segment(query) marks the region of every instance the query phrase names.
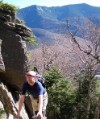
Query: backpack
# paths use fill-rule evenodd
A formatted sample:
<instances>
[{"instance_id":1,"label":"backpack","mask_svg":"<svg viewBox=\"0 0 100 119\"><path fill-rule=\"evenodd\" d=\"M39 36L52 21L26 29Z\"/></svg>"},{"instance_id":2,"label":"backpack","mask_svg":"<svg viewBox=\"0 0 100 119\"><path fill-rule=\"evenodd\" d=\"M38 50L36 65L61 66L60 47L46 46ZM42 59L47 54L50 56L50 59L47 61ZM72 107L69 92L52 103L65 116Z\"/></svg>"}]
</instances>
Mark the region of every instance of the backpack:
<instances>
[{"instance_id":1,"label":"backpack","mask_svg":"<svg viewBox=\"0 0 100 119\"><path fill-rule=\"evenodd\" d=\"M45 80L42 75L39 74L37 67L33 67L35 68L33 69L36 73L37 72L38 81L41 83L44 88L46 88L46 85Z\"/></svg>"},{"instance_id":2,"label":"backpack","mask_svg":"<svg viewBox=\"0 0 100 119\"><path fill-rule=\"evenodd\" d=\"M45 89L46 87L45 77L44 79L42 75L37 75L38 79L38 80L42 85Z\"/></svg>"}]
</instances>

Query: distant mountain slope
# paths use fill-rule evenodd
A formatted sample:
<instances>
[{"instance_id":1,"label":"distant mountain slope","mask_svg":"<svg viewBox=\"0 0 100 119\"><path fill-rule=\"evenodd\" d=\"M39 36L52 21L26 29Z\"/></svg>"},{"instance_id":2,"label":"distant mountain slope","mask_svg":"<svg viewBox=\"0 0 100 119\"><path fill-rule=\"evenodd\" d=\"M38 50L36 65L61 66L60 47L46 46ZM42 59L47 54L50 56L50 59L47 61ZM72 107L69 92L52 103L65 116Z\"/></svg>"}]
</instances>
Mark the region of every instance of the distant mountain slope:
<instances>
[{"instance_id":1,"label":"distant mountain slope","mask_svg":"<svg viewBox=\"0 0 100 119\"><path fill-rule=\"evenodd\" d=\"M41 43L41 39L42 41L42 43L47 43L51 44L55 42L54 41L60 38L60 39L64 36L61 34L53 33L47 30L38 28L34 28L32 29L33 33L37 36L37 42L40 43Z\"/></svg>"},{"instance_id":2,"label":"distant mountain slope","mask_svg":"<svg viewBox=\"0 0 100 119\"><path fill-rule=\"evenodd\" d=\"M37 41L38 42L40 47L34 48L33 50L33 46L31 47L29 47L29 49L31 53L29 54L32 54L30 62L31 62L30 66L34 66L37 65L41 73L43 71L46 59L47 59L47 63L51 61L52 66L57 66L65 75L67 74L69 75L73 73L78 72L78 67L82 67L83 68L85 67L81 60L80 55L84 61L84 58L83 53L76 47L74 45L70 38L70 37L67 36L67 33L65 36L66 30L66 20L68 19L70 20L71 30L74 30L73 23L77 21L77 23L80 29L81 29L77 36L81 36L81 38L77 37L76 37L81 45L83 49L87 49L86 43L87 44L86 40L84 40L80 33L81 31L85 33L88 33L87 30L88 23L100 24L100 7L96 7L90 6L86 4L78 4L74 5L68 5L60 7L51 7L37 6L35 5L24 8L19 10L18 15L19 18L24 20L26 25L31 28L36 37ZM88 45L91 45L91 43L92 42L88 41ZM87 23L85 21L89 22L85 25L83 24ZM89 27L90 29L88 30L91 30L91 27ZM47 45L44 43L48 43ZM80 21L77 20L78 18ZM93 35L91 31L91 34ZM88 36L84 37L87 38L87 37Z\"/></svg>"},{"instance_id":3,"label":"distant mountain slope","mask_svg":"<svg viewBox=\"0 0 100 119\"><path fill-rule=\"evenodd\" d=\"M91 21L97 24L100 24L100 7L94 7L83 3L83 4L68 5L60 7L51 7L37 6L35 5L24 8L19 10L18 15L19 18L24 20L26 25L31 28L34 29L34 28L39 29L39 31L37 31L35 35L37 35L37 32L40 32L40 29L43 31L42 29L43 29L50 33L50 32L52 33L53 32L58 33L62 33L66 32L65 30L66 24L65 26L66 22L66 19L70 18L71 22L73 23L77 17L78 18L81 19L80 25L85 19L86 19ZM41 39L41 35L40 36L36 36ZM45 33L46 32L42 32L44 33L44 36L46 36Z\"/></svg>"}]
</instances>

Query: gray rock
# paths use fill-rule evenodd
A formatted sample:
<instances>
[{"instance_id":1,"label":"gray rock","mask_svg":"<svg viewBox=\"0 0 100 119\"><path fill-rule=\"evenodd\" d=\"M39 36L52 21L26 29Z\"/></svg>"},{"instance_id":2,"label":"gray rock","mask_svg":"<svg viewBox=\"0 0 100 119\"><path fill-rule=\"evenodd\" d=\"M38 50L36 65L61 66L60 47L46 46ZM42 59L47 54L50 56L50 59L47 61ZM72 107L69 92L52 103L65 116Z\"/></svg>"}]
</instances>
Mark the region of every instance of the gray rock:
<instances>
[{"instance_id":1,"label":"gray rock","mask_svg":"<svg viewBox=\"0 0 100 119\"><path fill-rule=\"evenodd\" d=\"M0 72L4 72L5 70L5 68L2 56L1 50L2 40L0 38Z\"/></svg>"},{"instance_id":2,"label":"gray rock","mask_svg":"<svg viewBox=\"0 0 100 119\"><path fill-rule=\"evenodd\" d=\"M7 119L11 119L15 117L13 116L16 116L18 102L19 98L19 94L21 90L21 87L23 83L25 80L25 73L28 69L27 49L26 45L26 41L23 40L25 36L26 37L30 37L31 33L31 30L22 24L20 24L21 22L15 18L15 14L10 11L3 11L0 7L0 82L2 82L0 85L0 100L2 103L7 116L10 117ZM23 105L23 108L21 112L22 119L28 119L32 116L29 115L32 115L32 111L30 111L30 108L29 108L31 104L27 103L26 99L25 102L25 108ZM27 112L26 110L27 108Z\"/></svg>"}]
</instances>

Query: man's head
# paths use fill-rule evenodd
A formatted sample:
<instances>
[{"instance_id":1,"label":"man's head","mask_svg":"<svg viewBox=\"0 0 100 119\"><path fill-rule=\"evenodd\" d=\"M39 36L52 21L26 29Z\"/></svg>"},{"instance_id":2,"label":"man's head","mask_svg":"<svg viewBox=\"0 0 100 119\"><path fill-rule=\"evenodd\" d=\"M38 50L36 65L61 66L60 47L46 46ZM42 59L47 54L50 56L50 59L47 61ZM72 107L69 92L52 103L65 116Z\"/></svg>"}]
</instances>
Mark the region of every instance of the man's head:
<instances>
[{"instance_id":1,"label":"man's head","mask_svg":"<svg viewBox=\"0 0 100 119\"><path fill-rule=\"evenodd\" d=\"M26 79L29 85L33 85L35 82L36 77L37 79L37 73L34 71L28 71L26 74Z\"/></svg>"}]
</instances>

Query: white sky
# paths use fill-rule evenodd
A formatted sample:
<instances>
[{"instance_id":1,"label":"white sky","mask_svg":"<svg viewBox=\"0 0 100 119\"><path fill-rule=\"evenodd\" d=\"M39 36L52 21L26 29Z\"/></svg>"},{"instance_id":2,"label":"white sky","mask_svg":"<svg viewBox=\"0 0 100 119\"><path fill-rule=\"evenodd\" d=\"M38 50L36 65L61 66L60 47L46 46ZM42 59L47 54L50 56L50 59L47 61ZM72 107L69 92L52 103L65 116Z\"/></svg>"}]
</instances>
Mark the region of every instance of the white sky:
<instances>
[{"instance_id":1,"label":"white sky","mask_svg":"<svg viewBox=\"0 0 100 119\"><path fill-rule=\"evenodd\" d=\"M21 8L33 5L48 6L60 6L72 4L86 3L93 6L97 6L100 7L100 0L3 0L4 2L11 3L19 7L20 8Z\"/></svg>"}]
</instances>

